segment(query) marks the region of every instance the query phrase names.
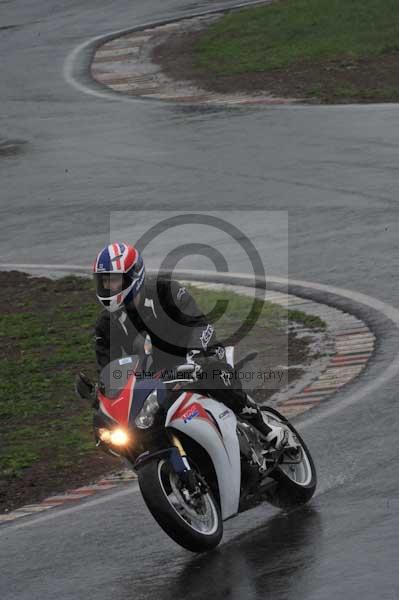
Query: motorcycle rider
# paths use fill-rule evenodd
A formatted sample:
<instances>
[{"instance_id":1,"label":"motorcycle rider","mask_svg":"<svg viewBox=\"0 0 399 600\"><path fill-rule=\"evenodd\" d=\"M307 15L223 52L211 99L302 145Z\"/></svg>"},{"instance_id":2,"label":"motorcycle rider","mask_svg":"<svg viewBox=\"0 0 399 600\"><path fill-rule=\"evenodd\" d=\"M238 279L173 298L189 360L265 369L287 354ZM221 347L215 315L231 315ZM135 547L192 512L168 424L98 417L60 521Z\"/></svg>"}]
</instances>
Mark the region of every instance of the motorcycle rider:
<instances>
[{"instance_id":1,"label":"motorcycle rider","mask_svg":"<svg viewBox=\"0 0 399 600\"><path fill-rule=\"evenodd\" d=\"M213 325L209 323L186 288L168 277L146 278L143 259L138 249L129 244L116 242L105 247L98 254L93 266L97 297L105 310L101 312L95 327L95 349L99 372L112 361L125 355L136 354L146 338L151 340L152 350L153 370L157 371L174 368L181 363L194 363L206 377L201 377L200 389L211 394L213 398L222 402L241 417L249 421L264 434L270 444L278 450L288 443L287 428L265 424L262 413L255 402L242 389L239 379L235 377L232 367L227 363L225 349L217 340Z\"/></svg>"}]
</instances>

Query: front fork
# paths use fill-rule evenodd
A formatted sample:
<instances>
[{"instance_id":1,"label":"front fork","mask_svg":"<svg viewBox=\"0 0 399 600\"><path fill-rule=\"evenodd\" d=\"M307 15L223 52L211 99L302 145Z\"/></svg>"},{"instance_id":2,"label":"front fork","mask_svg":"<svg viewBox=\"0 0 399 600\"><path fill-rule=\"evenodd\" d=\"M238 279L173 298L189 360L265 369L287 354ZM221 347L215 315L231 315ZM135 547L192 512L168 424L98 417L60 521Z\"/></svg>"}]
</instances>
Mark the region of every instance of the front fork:
<instances>
[{"instance_id":1,"label":"front fork","mask_svg":"<svg viewBox=\"0 0 399 600\"><path fill-rule=\"evenodd\" d=\"M181 442L178 437L174 434L170 432L169 431L169 436L173 445L177 450L179 454L180 460L181 461L180 466L176 465L179 470L183 464L184 468L183 472L185 472L191 471L191 470L187 457L186 453ZM178 469L175 471L181 474Z\"/></svg>"},{"instance_id":2,"label":"front fork","mask_svg":"<svg viewBox=\"0 0 399 600\"><path fill-rule=\"evenodd\" d=\"M186 453L182 444L178 437L173 433L169 432L169 436L173 444L174 448L178 452L179 456L179 460L174 465L172 457L172 465L176 473L178 473L190 493L191 494L195 494L198 490L198 483L197 478L195 474L191 469ZM176 461L176 453L172 453Z\"/></svg>"},{"instance_id":3,"label":"front fork","mask_svg":"<svg viewBox=\"0 0 399 600\"><path fill-rule=\"evenodd\" d=\"M171 465L174 471L187 488L190 494L195 494L198 490L198 482L196 474L191 469L186 453L180 440L176 435L169 431L168 436L173 446L158 451L145 453L140 455L135 462L133 467L135 470L139 469L141 465L156 456L167 455Z\"/></svg>"}]
</instances>

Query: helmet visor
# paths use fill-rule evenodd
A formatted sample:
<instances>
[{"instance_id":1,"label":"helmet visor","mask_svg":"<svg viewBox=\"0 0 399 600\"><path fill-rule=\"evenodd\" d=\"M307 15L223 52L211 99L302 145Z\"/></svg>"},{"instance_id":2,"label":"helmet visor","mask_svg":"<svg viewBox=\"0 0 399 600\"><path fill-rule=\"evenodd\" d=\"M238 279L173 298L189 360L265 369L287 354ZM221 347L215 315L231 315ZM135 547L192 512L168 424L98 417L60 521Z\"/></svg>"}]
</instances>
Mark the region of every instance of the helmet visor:
<instances>
[{"instance_id":1,"label":"helmet visor","mask_svg":"<svg viewBox=\"0 0 399 600\"><path fill-rule=\"evenodd\" d=\"M125 289L131 284L131 280L125 274L117 273L95 273L94 277L96 284L97 295L104 298L112 297L120 293Z\"/></svg>"}]
</instances>

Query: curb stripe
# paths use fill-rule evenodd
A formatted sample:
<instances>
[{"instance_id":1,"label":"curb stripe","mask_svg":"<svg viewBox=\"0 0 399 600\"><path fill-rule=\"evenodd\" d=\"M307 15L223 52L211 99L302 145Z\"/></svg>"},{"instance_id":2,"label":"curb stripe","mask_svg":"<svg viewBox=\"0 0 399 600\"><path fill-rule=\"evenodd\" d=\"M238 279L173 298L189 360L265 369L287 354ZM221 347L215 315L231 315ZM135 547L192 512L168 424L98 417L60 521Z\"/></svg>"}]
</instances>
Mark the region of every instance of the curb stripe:
<instances>
[{"instance_id":1,"label":"curb stripe","mask_svg":"<svg viewBox=\"0 0 399 600\"><path fill-rule=\"evenodd\" d=\"M277 405L282 407L287 406L303 405L314 404L319 404L323 398L319 397L313 397L308 399L302 398L294 398L291 400L286 401L280 405Z\"/></svg>"},{"instance_id":2,"label":"curb stripe","mask_svg":"<svg viewBox=\"0 0 399 600\"><path fill-rule=\"evenodd\" d=\"M154 44L153 40L160 33L181 31L181 26L190 23L194 23L194 27L204 19L213 15L222 17L226 12L232 10L232 6L207 12L201 14L196 14L167 23L154 24L150 29L144 27L133 32L120 32L113 37L108 37L96 48L91 64L91 75L96 82L117 93L128 92L130 96L157 100L167 102L233 106L238 105L288 105L297 103L301 100L294 98L279 98L264 90L263 95L239 94L219 94L190 86L186 95L179 95L178 88L173 80L167 77L159 66L152 62L150 58L144 58L144 62L140 61L140 55L147 56L147 52L142 53L143 45ZM125 71L128 67L130 72L125 75L132 77L130 83L119 81L112 79L112 75L118 76L120 71ZM136 76L147 77L146 83L141 87L132 79ZM143 75L142 71L146 64L149 66L149 72Z\"/></svg>"}]
</instances>

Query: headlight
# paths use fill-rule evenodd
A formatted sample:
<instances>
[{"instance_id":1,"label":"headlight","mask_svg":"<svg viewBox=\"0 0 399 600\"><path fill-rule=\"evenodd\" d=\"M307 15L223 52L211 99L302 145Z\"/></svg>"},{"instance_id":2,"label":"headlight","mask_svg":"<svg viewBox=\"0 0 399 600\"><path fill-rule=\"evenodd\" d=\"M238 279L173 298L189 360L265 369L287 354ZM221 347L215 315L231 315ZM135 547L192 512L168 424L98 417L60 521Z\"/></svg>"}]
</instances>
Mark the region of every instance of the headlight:
<instances>
[{"instance_id":1,"label":"headlight","mask_svg":"<svg viewBox=\"0 0 399 600\"><path fill-rule=\"evenodd\" d=\"M101 441L107 444L117 446L122 446L126 445L129 441L129 436L126 431L118 428L111 430L106 429L102 428L98 430L98 435Z\"/></svg>"},{"instance_id":2,"label":"headlight","mask_svg":"<svg viewBox=\"0 0 399 600\"><path fill-rule=\"evenodd\" d=\"M157 398L157 390L154 390L148 397L145 402L141 410L135 420L136 426L141 429L146 429L152 426L154 421L155 414L160 409L159 404Z\"/></svg>"}]
</instances>

